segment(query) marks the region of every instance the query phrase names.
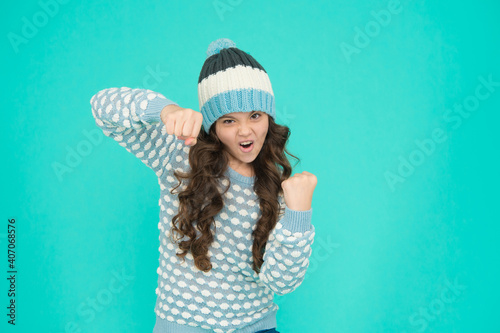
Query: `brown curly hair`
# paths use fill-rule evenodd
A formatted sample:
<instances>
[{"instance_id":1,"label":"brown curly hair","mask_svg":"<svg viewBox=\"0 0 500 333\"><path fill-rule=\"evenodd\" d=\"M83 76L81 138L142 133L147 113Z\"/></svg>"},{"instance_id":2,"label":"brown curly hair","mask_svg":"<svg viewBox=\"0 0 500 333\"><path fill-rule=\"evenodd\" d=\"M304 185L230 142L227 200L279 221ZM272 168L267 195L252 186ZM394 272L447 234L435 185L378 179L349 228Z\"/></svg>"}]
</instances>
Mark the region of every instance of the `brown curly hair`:
<instances>
[{"instance_id":1,"label":"brown curly hair","mask_svg":"<svg viewBox=\"0 0 500 333\"><path fill-rule=\"evenodd\" d=\"M215 238L210 227L215 226L214 216L218 214L224 207L223 196L228 190L230 185L220 194L217 180L223 177L228 165L227 155L223 151L224 145L219 139L215 130L215 123L213 123L208 134L202 128L197 138L197 143L190 148L189 156L190 172L173 171L180 184L172 188L171 193L181 185L183 179L188 179L188 185L178 194L179 204L178 214L173 217L170 238L184 252L175 254L185 262L185 255L190 251L194 259L195 266L205 272L211 271L212 265L208 256L208 250ZM253 260L253 270L259 274L263 261L263 256L268 237L277 223L280 212L280 204L278 198L282 193L281 183L290 177L292 168L285 154L286 153L300 162L299 158L289 153L286 149L286 145L291 133L289 127L277 124L272 117L268 117L269 121L268 131L262 148L255 160L251 164L255 174L254 191L260 200L261 217L252 233L254 239L252 248ZM201 234L199 238L192 221L196 221L196 228ZM180 235L176 240L172 238L174 231ZM178 243L186 235L189 239Z\"/></svg>"}]
</instances>

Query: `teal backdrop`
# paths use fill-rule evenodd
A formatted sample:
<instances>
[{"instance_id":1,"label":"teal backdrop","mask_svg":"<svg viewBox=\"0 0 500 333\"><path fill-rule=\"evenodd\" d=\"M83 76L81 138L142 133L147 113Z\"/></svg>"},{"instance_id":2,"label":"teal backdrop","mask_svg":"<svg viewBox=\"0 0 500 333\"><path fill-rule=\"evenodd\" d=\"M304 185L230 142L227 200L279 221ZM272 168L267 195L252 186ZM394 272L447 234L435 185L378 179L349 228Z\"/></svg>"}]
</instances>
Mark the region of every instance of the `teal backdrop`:
<instances>
[{"instance_id":1,"label":"teal backdrop","mask_svg":"<svg viewBox=\"0 0 500 333\"><path fill-rule=\"evenodd\" d=\"M90 98L101 89L113 87L147 88L161 93L184 107L199 111L196 82L210 41L227 37L258 60L269 73L276 99L277 122L291 128L288 150L301 159L293 173L309 171L318 177L312 205L316 236L308 272L302 285L293 293L275 298L279 305L277 330L282 333L335 332L499 332L500 265L499 160L500 86L499 1L254 1L232 0L208 1L121 1L31 0L9 3L1 14L3 111L2 134L2 223L0 227L1 279L1 332L151 332L154 326L158 255L159 187L155 174L133 155L100 132L92 117ZM10 312L15 313L15 326L8 323ZM8 307L15 300L15 310Z\"/></svg>"}]
</instances>

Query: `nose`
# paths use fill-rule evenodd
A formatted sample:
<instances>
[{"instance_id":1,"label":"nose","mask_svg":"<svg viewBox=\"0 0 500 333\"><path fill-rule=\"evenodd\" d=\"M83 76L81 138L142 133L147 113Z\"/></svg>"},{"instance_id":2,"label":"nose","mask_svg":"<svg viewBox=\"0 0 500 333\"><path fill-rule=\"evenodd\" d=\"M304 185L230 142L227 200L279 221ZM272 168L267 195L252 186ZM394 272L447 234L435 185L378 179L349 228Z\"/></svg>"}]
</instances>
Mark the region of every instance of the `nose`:
<instances>
[{"instance_id":1,"label":"nose","mask_svg":"<svg viewBox=\"0 0 500 333\"><path fill-rule=\"evenodd\" d=\"M241 122L239 128L239 135L243 137L251 133L251 126L243 122Z\"/></svg>"}]
</instances>

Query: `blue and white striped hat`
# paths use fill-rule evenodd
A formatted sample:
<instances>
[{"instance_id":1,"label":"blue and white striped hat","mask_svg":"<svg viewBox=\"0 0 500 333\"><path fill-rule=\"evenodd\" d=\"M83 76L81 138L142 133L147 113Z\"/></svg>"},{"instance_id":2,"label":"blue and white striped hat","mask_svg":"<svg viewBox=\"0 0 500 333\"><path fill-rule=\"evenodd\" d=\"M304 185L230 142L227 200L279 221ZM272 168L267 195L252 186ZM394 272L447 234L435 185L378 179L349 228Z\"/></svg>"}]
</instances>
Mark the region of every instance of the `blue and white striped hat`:
<instances>
[{"instance_id":1,"label":"blue and white striped hat","mask_svg":"<svg viewBox=\"0 0 500 333\"><path fill-rule=\"evenodd\" d=\"M207 50L207 56L200 73L198 84L198 95L200 110L203 116L203 126L207 134L210 126L222 115L234 112L247 112L256 110L264 112L275 119L275 102L273 90L267 73L261 65L249 54L237 48L234 42L224 37L211 42Z\"/></svg>"}]
</instances>

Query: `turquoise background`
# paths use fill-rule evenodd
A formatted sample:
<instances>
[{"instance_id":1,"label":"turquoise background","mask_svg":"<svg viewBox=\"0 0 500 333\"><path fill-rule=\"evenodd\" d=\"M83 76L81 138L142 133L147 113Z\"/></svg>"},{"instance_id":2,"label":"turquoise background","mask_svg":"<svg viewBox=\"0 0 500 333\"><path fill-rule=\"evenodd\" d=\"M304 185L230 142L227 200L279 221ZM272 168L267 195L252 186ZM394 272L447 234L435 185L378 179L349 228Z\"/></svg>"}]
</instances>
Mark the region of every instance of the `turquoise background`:
<instances>
[{"instance_id":1,"label":"turquoise background","mask_svg":"<svg viewBox=\"0 0 500 333\"><path fill-rule=\"evenodd\" d=\"M397 7L401 10L378 24L374 16L391 6L392 1L132 1L29 1L10 3L1 14L3 95L2 166L2 223L0 227L2 332L151 332L155 321L154 309L158 259L159 188L155 174L138 159L99 131L91 114L90 99L99 90L112 87L148 88L160 92L184 107L198 110L197 80L209 43L218 38L231 38L238 47L254 56L268 71L276 98L278 122L292 128L289 150L302 159L293 172L309 171L319 178L313 200L313 223L317 231L309 269L302 285L293 293L278 297L278 330L282 333L321 332L500 332L498 317L500 290L499 240L499 155L500 85L487 90L480 78L500 82L499 1L401 1ZM16 229L16 327L7 324L7 223L14 217ZM120 292L109 292L116 275L129 276L118 284ZM457 113L455 105L466 103L471 115ZM358 35L367 28L369 34L364 39ZM35 31L26 28L36 22Z\"/></svg>"}]
</instances>

